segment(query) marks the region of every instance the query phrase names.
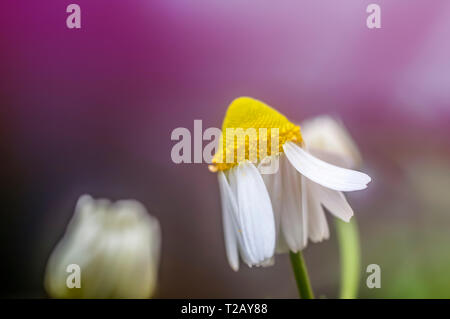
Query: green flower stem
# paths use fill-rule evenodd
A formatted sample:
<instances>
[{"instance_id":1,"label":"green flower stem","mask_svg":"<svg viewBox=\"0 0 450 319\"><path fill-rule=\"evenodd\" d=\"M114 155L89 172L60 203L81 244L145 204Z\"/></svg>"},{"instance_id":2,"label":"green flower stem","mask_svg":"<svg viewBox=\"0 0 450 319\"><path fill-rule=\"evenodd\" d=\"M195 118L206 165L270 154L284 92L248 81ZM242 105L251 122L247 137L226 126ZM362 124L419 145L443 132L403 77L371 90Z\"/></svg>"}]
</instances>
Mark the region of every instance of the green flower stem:
<instances>
[{"instance_id":1,"label":"green flower stem","mask_svg":"<svg viewBox=\"0 0 450 319\"><path fill-rule=\"evenodd\" d=\"M290 258L297 285L300 297L304 299L314 299L314 297L309 278L306 265L303 257L301 251L296 253L290 252Z\"/></svg>"},{"instance_id":2,"label":"green flower stem","mask_svg":"<svg viewBox=\"0 0 450 319\"><path fill-rule=\"evenodd\" d=\"M358 229L355 217L352 217L351 221L348 223L339 219L335 219L338 240L339 244L341 267L341 279L340 293L339 295L341 299L353 299L357 297L358 290L360 279L360 269L361 261Z\"/></svg>"}]
</instances>

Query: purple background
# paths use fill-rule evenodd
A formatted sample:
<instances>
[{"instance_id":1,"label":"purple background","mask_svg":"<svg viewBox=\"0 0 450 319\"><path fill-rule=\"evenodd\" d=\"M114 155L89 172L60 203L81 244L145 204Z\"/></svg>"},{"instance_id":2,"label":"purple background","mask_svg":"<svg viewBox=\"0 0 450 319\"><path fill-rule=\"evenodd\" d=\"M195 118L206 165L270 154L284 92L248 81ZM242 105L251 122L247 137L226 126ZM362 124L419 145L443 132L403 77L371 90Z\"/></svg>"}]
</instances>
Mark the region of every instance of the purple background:
<instances>
[{"instance_id":1,"label":"purple background","mask_svg":"<svg viewBox=\"0 0 450 319\"><path fill-rule=\"evenodd\" d=\"M220 199L215 175L208 172L205 164L175 165L170 158L172 130L177 127L193 128L193 119L202 119L204 127L220 127L227 105L236 97L246 95L265 101L297 123L311 116L327 113L341 117L359 145L365 161L364 170L374 177L369 189L349 196L360 224L363 249L363 265L378 263L394 278L400 262L427 259L428 245L449 245L448 226L449 164L450 102L450 2L445 0L306 1L137 1L76 0L82 11L82 29L72 31L66 27L66 6L72 1L3 1L0 5L1 85L0 92L1 192L3 207L0 214L1 296L43 297L42 278L46 261L72 214L76 199L85 192L97 197L138 199L161 221L163 232L163 250L158 297L296 297L296 290L286 256L278 256L276 267L255 270L244 267L236 274L227 265L221 228ZM338 285L338 256L334 230L330 241L311 245L305 250L317 295L335 296ZM382 11L382 29L370 30L366 27L366 5L378 2ZM406 289L381 292L381 296L403 297ZM427 228L443 236L438 240L428 236ZM363 287L362 295L372 297L377 295ZM383 254L387 246L402 253ZM429 296L421 289L416 297Z\"/></svg>"}]
</instances>

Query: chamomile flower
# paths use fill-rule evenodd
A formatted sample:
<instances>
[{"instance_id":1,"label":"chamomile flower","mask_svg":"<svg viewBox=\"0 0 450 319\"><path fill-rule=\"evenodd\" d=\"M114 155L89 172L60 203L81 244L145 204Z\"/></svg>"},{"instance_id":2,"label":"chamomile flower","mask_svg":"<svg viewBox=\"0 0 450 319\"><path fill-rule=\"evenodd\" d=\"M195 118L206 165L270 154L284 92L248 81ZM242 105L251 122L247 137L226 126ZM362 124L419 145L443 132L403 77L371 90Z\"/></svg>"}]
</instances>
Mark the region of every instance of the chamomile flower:
<instances>
[{"instance_id":1,"label":"chamomile flower","mask_svg":"<svg viewBox=\"0 0 450 319\"><path fill-rule=\"evenodd\" d=\"M295 253L306 246L308 237L315 241L326 238L328 232L323 221L324 217L316 206L335 200L336 192L361 190L367 187L370 177L363 173L330 164L309 153L306 147L307 143L301 133L300 128L275 110L262 102L248 97L242 97L233 101L228 108L223 124L219 147L210 166L210 170L218 173L219 186L221 195L224 233L227 257L232 270L239 270L239 255L248 266L264 266L272 264L276 245L281 252L286 247ZM263 174L268 164L279 163L277 170L269 170L270 174ZM228 134L230 130L240 130L245 132L243 138L232 134ZM318 191L310 192L317 185Z\"/></svg>"},{"instance_id":2,"label":"chamomile flower","mask_svg":"<svg viewBox=\"0 0 450 319\"><path fill-rule=\"evenodd\" d=\"M47 265L45 277L45 287L49 295L56 298L150 298L155 290L159 261L161 238L159 222L153 217L149 215L142 204L133 200L123 200L112 203L108 200L102 199L95 200L87 195L82 195L77 203L75 213L68 227L64 236L52 253ZM75 264L80 274L77 286L69 286L71 272Z\"/></svg>"}]
</instances>

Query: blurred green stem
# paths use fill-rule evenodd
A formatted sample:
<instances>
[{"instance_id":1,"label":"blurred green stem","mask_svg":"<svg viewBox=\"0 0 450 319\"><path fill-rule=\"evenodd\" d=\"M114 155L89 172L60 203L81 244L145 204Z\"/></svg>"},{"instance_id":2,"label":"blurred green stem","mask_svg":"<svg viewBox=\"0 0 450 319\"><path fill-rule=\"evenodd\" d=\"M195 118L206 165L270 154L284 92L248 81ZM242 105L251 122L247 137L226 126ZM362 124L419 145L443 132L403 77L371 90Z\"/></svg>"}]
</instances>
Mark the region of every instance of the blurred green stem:
<instances>
[{"instance_id":1,"label":"blurred green stem","mask_svg":"<svg viewBox=\"0 0 450 319\"><path fill-rule=\"evenodd\" d=\"M304 299L314 299L314 297L309 278L306 265L303 257L301 251L296 253L290 252L290 258L297 285L300 297Z\"/></svg>"},{"instance_id":2,"label":"blurred green stem","mask_svg":"<svg viewBox=\"0 0 450 319\"><path fill-rule=\"evenodd\" d=\"M357 297L360 278L360 267L361 261L358 229L355 217L352 217L351 221L347 223L339 219L335 218L340 253L341 271L340 269L341 275L340 281L341 283L339 295L341 299L353 299Z\"/></svg>"}]
</instances>

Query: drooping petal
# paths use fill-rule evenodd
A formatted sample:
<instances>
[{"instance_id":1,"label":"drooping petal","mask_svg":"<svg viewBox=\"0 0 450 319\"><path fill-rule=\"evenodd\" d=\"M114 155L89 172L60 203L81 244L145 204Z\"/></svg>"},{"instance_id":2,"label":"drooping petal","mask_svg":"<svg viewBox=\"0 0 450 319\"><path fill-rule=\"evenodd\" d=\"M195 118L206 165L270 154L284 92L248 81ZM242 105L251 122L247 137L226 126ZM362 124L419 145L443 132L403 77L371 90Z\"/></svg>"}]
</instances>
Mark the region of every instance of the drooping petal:
<instances>
[{"instance_id":1,"label":"drooping petal","mask_svg":"<svg viewBox=\"0 0 450 319\"><path fill-rule=\"evenodd\" d=\"M232 224L231 216L231 212L227 211L223 211L223 220L224 236L227 256L230 266L234 271L239 271L239 261L238 244L235 232L235 228Z\"/></svg>"},{"instance_id":2,"label":"drooping petal","mask_svg":"<svg viewBox=\"0 0 450 319\"><path fill-rule=\"evenodd\" d=\"M308 209L308 236L312 242L320 242L324 240L329 238L329 230L328 225L323 208L321 205L320 199L317 195L313 187L315 183L311 181L307 181Z\"/></svg>"},{"instance_id":3,"label":"drooping petal","mask_svg":"<svg viewBox=\"0 0 450 319\"><path fill-rule=\"evenodd\" d=\"M306 185L307 179L303 176L301 176L302 197L302 207L303 223L304 227L303 232L303 244L304 244L302 249L307 246L308 232L308 200L307 202L308 190Z\"/></svg>"},{"instance_id":4,"label":"drooping petal","mask_svg":"<svg viewBox=\"0 0 450 319\"><path fill-rule=\"evenodd\" d=\"M218 176L222 205L222 211L223 223L224 237L227 257L230 265L233 270L236 271L239 269L239 264L238 241L236 234L236 228L235 223L233 220L233 215L237 214L237 206L236 201L226 178L225 174L219 171Z\"/></svg>"},{"instance_id":5,"label":"drooping petal","mask_svg":"<svg viewBox=\"0 0 450 319\"><path fill-rule=\"evenodd\" d=\"M314 191L321 204L332 214L338 218L348 223L353 215L353 210L347 201L343 193L341 192L329 189L314 183L312 183L311 187Z\"/></svg>"},{"instance_id":6,"label":"drooping petal","mask_svg":"<svg viewBox=\"0 0 450 319\"><path fill-rule=\"evenodd\" d=\"M286 169L284 174L285 188L286 191L283 200L283 209L281 215L281 230L286 244L291 252L298 252L305 248L307 244L308 232L308 211L307 192L305 183L306 179L302 176L286 161L285 164Z\"/></svg>"},{"instance_id":7,"label":"drooping petal","mask_svg":"<svg viewBox=\"0 0 450 319\"><path fill-rule=\"evenodd\" d=\"M310 154L295 143L291 142L287 142L283 145L283 149L287 157L296 170L311 180L325 187L340 191L353 191L365 189L371 180L369 176L363 173L356 171L335 166L325 162L317 158Z\"/></svg>"},{"instance_id":8,"label":"drooping petal","mask_svg":"<svg viewBox=\"0 0 450 319\"><path fill-rule=\"evenodd\" d=\"M277 240L275 252L278 254L282 254L287 253L289 252L289 248L284 238L283 234L282 234L277 237Z\"/></svg>"},{"instance_id":9,"label":"drooping petal","mask_svg":"<svg viewBox=\"0 0 450 319\"><path fill-rule=\"evenodd\" d=\"M265 162L270 161L271 163L274 161L278 161L278 169L275 173L268 174L260 173L263 179L270 197L274 214L275 219L276 233L276 252L281 253L288 252L289 250L281 232L280 225L282 200L283 196L282 185L282 177L280 163L280 155L274 155L263 161L258 165L258 169L261 173L263 171L261 166L263 166Z\"/></svg>"},{"instance_id":10,"label":"drooping petal","mask_svg":"<svg viewBox=\"0 0 450 319\"><path fill-rule=\"evenodd\" d=\"M236 190L236 194L238 210L239 232L242 233L243 243L243 248L247 252L249 264L258 265L262 263L273 256L274 252L276 235L275 230L275 221L270 198L263 180L257 169L252 163L244 162L230 170L230 183Z\"/></svg>"},{"instance_id":11,"label":"drooping petal","mask_svg":"<svg viewBox=\"0 0 450 319\"><path fill-rule=\"evenodd\" d=\"M306 195L302 191L302 176L289 163L284 154L279 155L279 169L276 174L268 175L263 175L265 181L270 194L271 199L278 226L277 231L277 252L284 252L290 250L296 252L304 248L307 242L307 208Z\"/></svg>"},{"instance_id":12,"label":"drooping petal","mask_svg":"<svg viewBox=\"0 0 450 319\"><path fill-rule=\"evenodd\" d=\"M239 269L239 252L245 264L252 265L255 263L255 259L252 248L250 250L249 242L245 240L242 230L242 224L239 215L237 200L237 186L236 173L237 167L231 169L228 175L229 183L227 179L226 173L220 172L219 175L219 183L221 190L223 189L224 194L221 193L222 200L222 204L227 206L223 207L223 220L225 241L228 261L232 269L236 271Z\"/></svg>"},{"instance_id":13,"label":"drooping petal","mask_svg":"<svg viewBox=\"0 0 450 319\"><path fill-rule=\"evenodd\" d=\"M237 198L238 198L237 191L237 166L230 169L227 175L231 192L232 192L236 205L236 209L232 211L232 217L233 225L235 229L235 234L238 240L238 246L240 255L245 263L250 266L255 263L254 250L250 246L250 241L246 240L242 231L243 228L242 223L242 219L239 213Z\"/></svg>"}]
</instances>

